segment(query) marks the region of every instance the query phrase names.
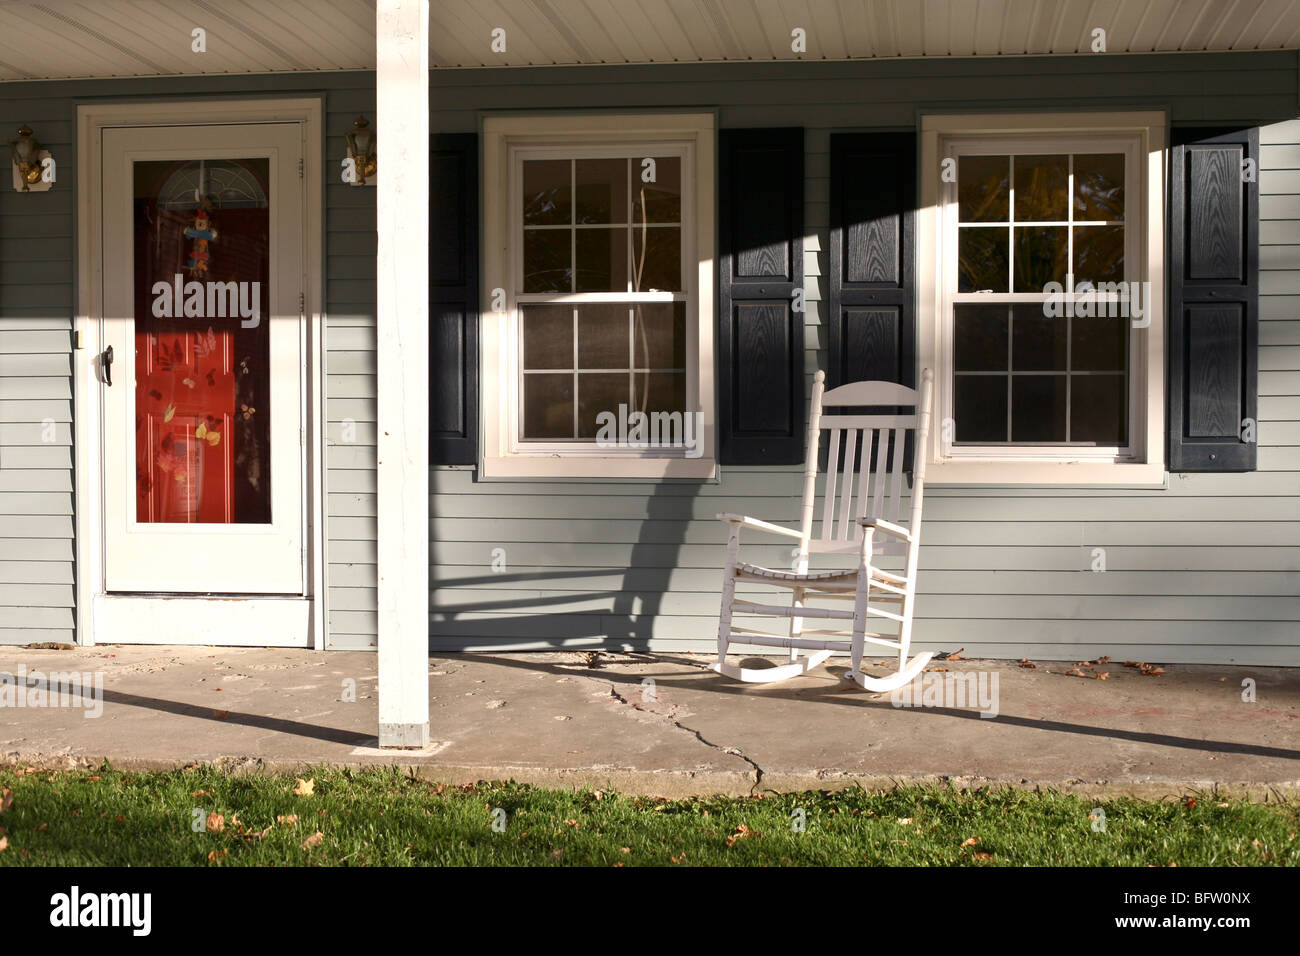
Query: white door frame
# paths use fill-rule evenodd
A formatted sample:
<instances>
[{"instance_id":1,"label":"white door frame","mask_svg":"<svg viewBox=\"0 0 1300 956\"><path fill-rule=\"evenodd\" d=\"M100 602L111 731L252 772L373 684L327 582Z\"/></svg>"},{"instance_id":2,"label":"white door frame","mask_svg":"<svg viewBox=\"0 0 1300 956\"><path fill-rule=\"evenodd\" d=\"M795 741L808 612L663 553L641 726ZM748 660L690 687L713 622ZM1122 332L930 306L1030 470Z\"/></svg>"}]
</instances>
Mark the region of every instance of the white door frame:
<instances>
[{"instance_id":1,"label":"white door frame","mask_svg":"<svg viewBox=\"0 0 1300 956\"><path fill-rule=\"evenodd\" d=\"M231 645L268 644L324 648L326 615L325 602L324 370L322 284L322 104L318 98L176 101L82 105L77 109L78 179L78 290L73 357L76 483L77 641L83 645L138 641L142 632L158 643ZM102 130L107 127L238 124L299 122L303 131L304 224L305 356L304 528L307 563L304 594L297 597L191 597L123 598L104 594L104 493L101 471L103 444L98 357L101 351L103 199L102 190Z\"/></svg>"}]
</instances>

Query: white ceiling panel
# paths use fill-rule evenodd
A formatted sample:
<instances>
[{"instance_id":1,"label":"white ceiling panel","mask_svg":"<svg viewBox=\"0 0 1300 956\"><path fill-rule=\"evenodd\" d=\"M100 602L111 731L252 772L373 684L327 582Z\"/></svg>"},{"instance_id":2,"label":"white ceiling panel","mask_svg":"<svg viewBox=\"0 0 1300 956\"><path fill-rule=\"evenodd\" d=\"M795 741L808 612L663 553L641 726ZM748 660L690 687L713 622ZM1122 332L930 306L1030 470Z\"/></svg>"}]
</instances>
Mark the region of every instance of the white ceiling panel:
<instances>
[{"instance_id":1,"label":"white ceiling panel","mask_svg":"<svg viewBox=\"0 0 1300 956\"><path fill-rule=\"evenodd\" d=\"M430 56L433 69L616 63L885 59L899 57L1073 55L1090 51L1094 29L1106 30L1107 53L1296 49L1300 42L1300 0L431 0ZM374 68L374 0L0 0L0 80L319 71ZM191 31L199 26L207 32L207 52L191 50ZM806 53L790 49L793 29L806 31ZM492 50L494 29L506 30L506 50Z\"/></svg>"}]
</instances>

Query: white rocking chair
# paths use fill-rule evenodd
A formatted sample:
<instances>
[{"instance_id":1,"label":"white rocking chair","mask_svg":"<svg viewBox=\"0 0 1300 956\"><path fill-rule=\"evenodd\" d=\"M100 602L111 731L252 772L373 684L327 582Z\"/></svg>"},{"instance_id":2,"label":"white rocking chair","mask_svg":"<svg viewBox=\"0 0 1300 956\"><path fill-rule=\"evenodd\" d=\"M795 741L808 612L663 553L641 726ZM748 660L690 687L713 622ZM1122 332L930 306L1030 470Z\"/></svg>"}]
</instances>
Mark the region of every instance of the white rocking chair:
<instances>
[{"instance_id":1,"label":"white rocking chair","mask_svg":"<svg viewBox=\"0 0 1300 956\"><path fill-rule=\"evenodd\" d=\"M925 465L933 376L928 368L922 372L920 392L897 384L877 381L854 382L824 392L824 371L816 372L812 394L801 523L797 530L734 514L716 515L729 524L728 557L723 584L715 671L748 683L779 681L806 673L835 653L850 653L852 665L845 677L868 691L882 692L906 685L920 673L933 656L930 651L908 658L916 585ZM792 571L769 569L738 560L740 531L745 527L798 540L798 548ZM726 656L732 644L788 648L790 664L750 669L727 663ZM898 669L884 678L864 675L861 665L866 642L898 651ZM735 586L741 582L790 589L794 594L790 607L738 599ZM819 537L813 537L820 432L831 431ZM789 636L733 626L734 613L790 618ZM908 431L913 434L914 466L908 525L900 525L904 446ZM849 570L808 570L809 555L820 553L856 554L857 566ZM822 415L823 407L912 406L912 415ZM875 567L872 557L882 554L906 555L902 574ZM805 619L852 622L846 629L811 629L804 627ZM868 631L868 619L897 623L896 636ZM853 602L853 609L808 606L810 598ZM855 465L859 436L862 441L862 462L854 501ZM841 443L844 447L842 472L839 465ZM874 468L869 465L874 444Z\"/></svg>"}]
</instances>

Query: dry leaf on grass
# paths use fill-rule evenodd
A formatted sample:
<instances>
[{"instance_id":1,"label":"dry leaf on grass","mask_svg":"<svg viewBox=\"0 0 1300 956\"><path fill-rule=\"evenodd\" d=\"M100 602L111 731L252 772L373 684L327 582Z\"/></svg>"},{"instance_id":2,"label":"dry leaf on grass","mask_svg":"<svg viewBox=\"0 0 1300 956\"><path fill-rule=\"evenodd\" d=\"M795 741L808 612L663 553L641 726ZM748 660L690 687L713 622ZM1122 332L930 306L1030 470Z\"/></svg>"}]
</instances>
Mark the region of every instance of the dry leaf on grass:
<instances>
[{"instance_id":1,"label":"dry leaf on grass","mask_svg":"<svg viewBox=\"0 0 1300 956\"><path fill-rule=\"evenodd\" d=\"M675 864L680 864L685 862L687 858L687 854L684 852L679 856L670 856L670 860Z\"/></svg>"},{"instance_id":2,"label":"dry leaf on grass","mask_svg":"<svg viewBox=\"0 0 1300 956\"><path fill-rule=\"evenodd\" d=\"M897 823L904 826L911 825L914 818L910 817L905 817L903 818L898 818Z\"/></svg>"},{"instance_id":3,"label":"dry leaf on grass","mask_svg":"<svg viewBox=\"0 0 1300 956\"><path fill-rule=\"evenodd\" d=\"M0 837L0 852L2 852L8 848L9 842L7 836L3 837Z\"/></svg>"},{"instance_id":4,"label":"dry leaf on grass","mask_svg":"<svg viewBox=\"0 0 1300 956\"><path fill-rule=\"evenodd\" d=\"M731 847L739 840L743 838L756 837L760 837L763 835L758 831L751 830L747 825L742 823L738 825L735 833L726 838L726 846Z\"/></svg>"},{"instance_id":5,"label":"dry leaf on grass","mask_svg":"<svg viewBox=\"0 0 1300 956\"><path fill-rule=\"evenodd\" d=\"M983 852L978 852L973 855L973 859L978 860L987 860L991 859L993 855L991 853Z\"/></svg>"},{"instance_id":6,"label":"dry leaf on grass","mask_svg":"<svg viewBox=\"0 0 1300 956\"><path fill-rule=\"evenodd\" d=\"M299 796L312 796L314 792L314 779L297 778L297 782L292 793Z\"/></svg>"},{"instance_id":7,"label":"dry leaf on grass","mask_svg":"<svg viewBox=\"0 0 1300 956\"><path fill-rule=\"evenodd\" d=\"M303 841L301 847L304 851L320 845L323 841L323 832L317 831Z\"/></svg>"},{"instance_id":8,"label":"dry leaf on grass","mask_svg":"<svg viewBox=\"0 0 1300 956\"><path fill-rule=\"evenodd\" d=\"M6 811L12 807L14 800L12 790L8 788L0 789L0 812Z\"/></svg>"},{"instance_id":9,"label":"dry leaf on grass","mask_svg":"<svg viewBox=\"0 0 1300 956\"><path fill-rule=\"evenodd\" d=\"M192 792L191 797L211 796L211 791L201 789Z\"/></svg>"},{"instance_id":10,"label":"dry leaf on grass","mask_svg":"<svg viewBox=\"0 0 1300 956\"><path fill-rule=\"evenodd\" d=\"M298 822L298 816L295 814L290 814L286 815L277 815L276 822L280 824L292 827Z\"/></svg>"},{"instance_id":11,"label":"dry leaf on grass","mask_svg":"<svg viewBox=\"0 0 1300 956\"><path fill-rule=\"evenodd\" d=\"M224 849L219 850L214 850L209 852L208 859L210 862L222 857L228 856L228 850Z\"/></svg>"},{"instance_id":12,"label":"dry leaf on grass","mask_svg":"<svg viewBox=\"0 0 1300 956\"><path fill-rule=\"evenodd\" d=\"M224 815L213 812L208 815L206 823L206 827L208 831L217 833L222 832L225 828L225 820Z\"/></svg>"},{"instance_id":13,"label":"dry leaf on grass","mask_svg":"<svg viewBox=\"0 0 1300 956\"><path fill-rule=\"evenodd\" d=\"M964 841L961 845L962 847L973 846L980 842L980 838L977 836L973 836Z\"/></svg>"}]
</instances>

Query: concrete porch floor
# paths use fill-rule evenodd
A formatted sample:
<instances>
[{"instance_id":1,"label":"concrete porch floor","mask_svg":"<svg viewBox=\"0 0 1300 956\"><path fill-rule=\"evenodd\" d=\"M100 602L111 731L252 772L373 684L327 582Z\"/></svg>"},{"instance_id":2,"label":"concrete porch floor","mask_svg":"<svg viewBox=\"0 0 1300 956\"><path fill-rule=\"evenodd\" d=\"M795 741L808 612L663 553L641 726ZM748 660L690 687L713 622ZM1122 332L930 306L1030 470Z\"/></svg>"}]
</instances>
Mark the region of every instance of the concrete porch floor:
<instances>
[{"instance_id":1,"label":"concrete porch floor","mask_svg":"<svg viewBox=\"0 0 1300 956\"><path fill-rule=\"evenodd\" d=\"M1300 668L1166 665L1164 675L1145 676L1116 662L1091 669L1111 675L1105 681L1069 676L1073 663L1039 662L1035 670L993 660L937 662L931 667L998 675L998 716L988 720L973 709L895 707L888 696L841 688L847 659L835 658L806 677L774 685L740 685L707 671L708 656L683 653L654 655L602 654L595 669L578 653L460 654L429 659L432 746L422 751L377 751L376 657L373 653L165 646L103 646L70 650L0 648L0 674L79 671L103 674L103 716L88 719L82 707L0 708L0 760L34 767L97 765L106 758L119 768L161 769L213 761L237 770L291 771L317 763L358 766L398 763L427 778L452 782L506 778L546 786L589 786L665 796L800 790L945 780L961 785L1006 784L1087 793L1159 797L1204 788L1261 797L1272 791L1300 794ZM1242 680L1256 681L1256 703L1242 702ZM355 703L344 700L348 680L355 681Z\"/></svg>"}]
</instances>

